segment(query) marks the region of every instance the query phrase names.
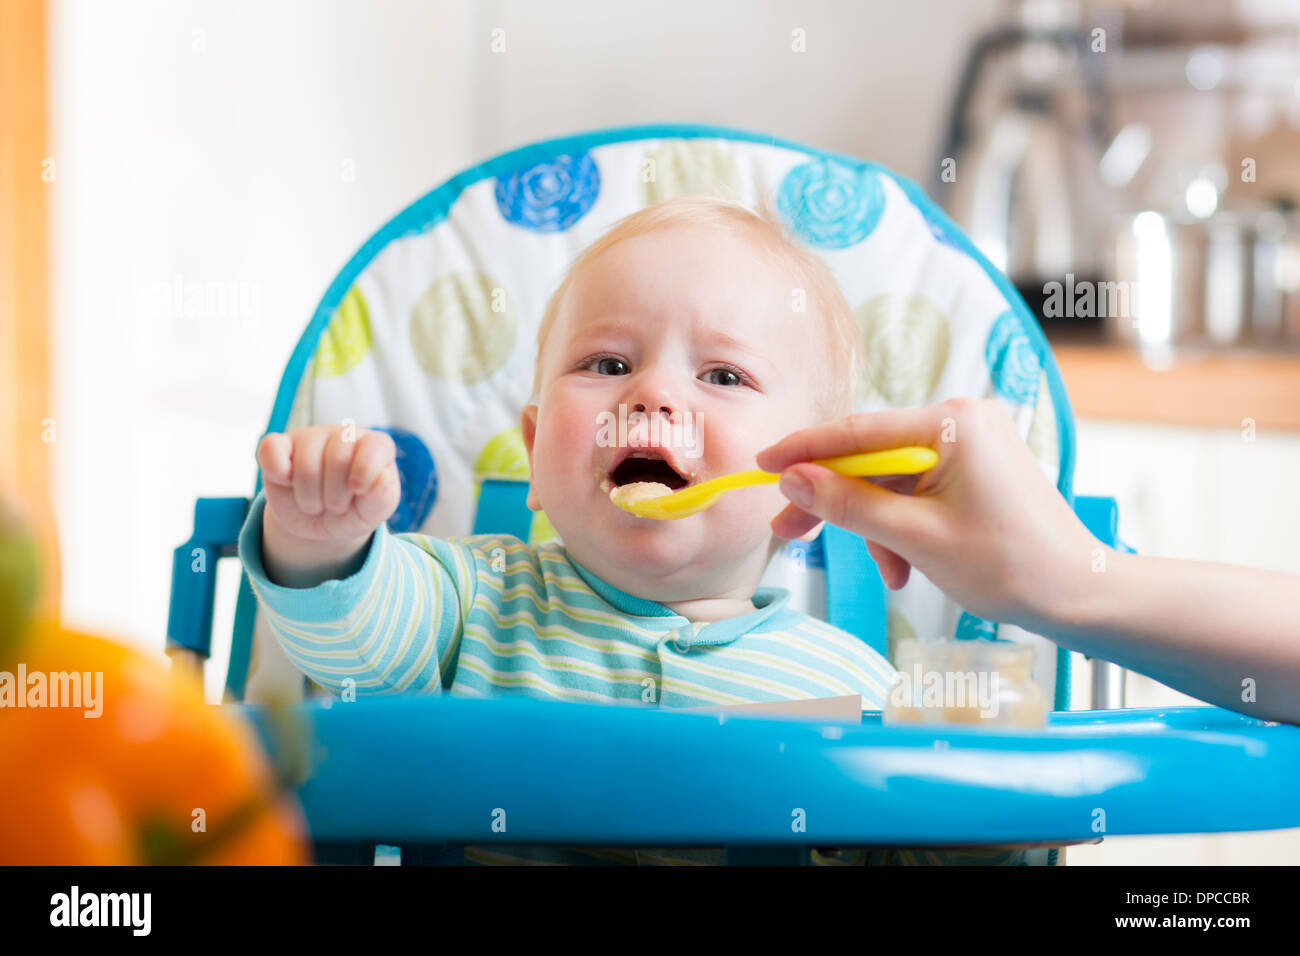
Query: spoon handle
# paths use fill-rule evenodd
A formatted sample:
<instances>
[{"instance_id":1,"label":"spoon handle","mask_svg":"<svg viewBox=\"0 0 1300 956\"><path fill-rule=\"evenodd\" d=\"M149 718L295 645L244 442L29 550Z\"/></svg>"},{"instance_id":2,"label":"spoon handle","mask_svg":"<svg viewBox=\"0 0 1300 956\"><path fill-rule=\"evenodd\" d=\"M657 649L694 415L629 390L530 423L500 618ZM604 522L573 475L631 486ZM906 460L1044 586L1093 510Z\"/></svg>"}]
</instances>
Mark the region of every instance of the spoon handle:
<instances>
[{"instance_id":1,"label":"spoon handle","mask_svg":"<svg viewBox=\"0 0 1300 956\"><path fill-rule=\"evenodd\" d=\"M899 474L916 474L930 469L938 462L938 454L933 449L923 446L906 446L897 448L812 460L817 464L844 475L860 477Z\"/></svg>"},{"instance_id":2,"label":"spoon handle","mask_svg":"<svg viewBox=\"0 0 1300 956\"><path fill-rule=\"evenodd\" d=\"M814 463L843 475L857 477L920 473L934 466L938 460L938 455L933 449L922 446L906 446L898 448L810 460ZM781 474L760 470L752 470L732 474L705 483L710 489L714 487L730 489L778 482Z\"/></svg>"}]
</instances>

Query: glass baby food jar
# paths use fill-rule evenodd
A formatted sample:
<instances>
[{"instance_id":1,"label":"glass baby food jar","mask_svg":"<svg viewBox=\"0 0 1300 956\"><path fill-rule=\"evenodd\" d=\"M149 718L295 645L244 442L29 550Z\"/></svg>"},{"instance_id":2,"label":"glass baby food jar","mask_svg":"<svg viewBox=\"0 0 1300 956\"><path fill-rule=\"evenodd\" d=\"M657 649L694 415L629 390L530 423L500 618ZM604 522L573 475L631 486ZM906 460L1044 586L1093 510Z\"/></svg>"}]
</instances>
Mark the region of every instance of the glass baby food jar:
<instances>
[{"instance_id":1,"label":"glass baby food jar","mask_svg":"<svg viewBox=\"0 0 1300 956\"><path fill-rule=\"evenodd\" d=\"M1033 677L1034 647L1004 640L921 640L912 638L900 641L895 652L898 675L882 716L882 723L897 725L928 725L951 724L1001 727L1042 728L1046 725L1047 701Z\"/></svg>"}]
</instances>

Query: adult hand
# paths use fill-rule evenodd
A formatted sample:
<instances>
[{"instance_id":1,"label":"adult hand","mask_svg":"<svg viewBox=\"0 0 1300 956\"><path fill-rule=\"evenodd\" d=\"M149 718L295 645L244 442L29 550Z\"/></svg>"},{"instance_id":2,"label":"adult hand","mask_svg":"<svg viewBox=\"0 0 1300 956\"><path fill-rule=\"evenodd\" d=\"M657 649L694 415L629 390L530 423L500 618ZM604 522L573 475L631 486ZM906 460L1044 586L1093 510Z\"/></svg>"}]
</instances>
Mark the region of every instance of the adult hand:
<instances>
[{"instance_id":1,"label":"adult hand","mask_svg":"<svg viewBox=\"0 0 1300 956\"><path fill-rule=\"evenodd\" d=\"M780 489L792 503L770 525L777 536L792 540L823 519L863 536L886 584L895 590L905 585L913 565L966 610L988 619L1018 624L1033 630L1071 601L1086 600L1093 550L1102 546L1080 522L1033 457L1004 405L996 401L960 398L925 407L856 414L796 432L757 454L758 467L781 474ZM938 464L920 475L865 479L846 477L809 462L813 459L905 446L925 445L939 452Z\"/></svg>"}]
</instances>

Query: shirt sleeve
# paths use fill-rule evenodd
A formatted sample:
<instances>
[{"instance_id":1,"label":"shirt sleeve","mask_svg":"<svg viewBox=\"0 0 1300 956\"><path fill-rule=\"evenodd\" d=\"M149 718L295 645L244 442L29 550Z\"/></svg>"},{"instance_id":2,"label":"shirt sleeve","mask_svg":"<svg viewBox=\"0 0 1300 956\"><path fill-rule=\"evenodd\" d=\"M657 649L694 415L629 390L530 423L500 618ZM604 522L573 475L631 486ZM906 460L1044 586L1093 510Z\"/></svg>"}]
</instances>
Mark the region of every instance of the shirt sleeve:
<instances>
[{"instance_id":1,"label":"shirt sleeve","mask_svg":"<svg viewBox=\"0 0 1300 956\"><path fill-rule=\"evenodd\" d=\"M353 689L357 695L403 692L440 693L450 682L462 639L464 622L475 597L477 579L475 558L470 547L415 533L394 534L382 523L372 536L363 566L350 577L325 581L313 588L287 588L269 581L262 560L263 517L266 502L264 490L257 493L239 536L238 553L268 626L292 663L313 681L335 692Z\"/></svg>"}]
</instances>

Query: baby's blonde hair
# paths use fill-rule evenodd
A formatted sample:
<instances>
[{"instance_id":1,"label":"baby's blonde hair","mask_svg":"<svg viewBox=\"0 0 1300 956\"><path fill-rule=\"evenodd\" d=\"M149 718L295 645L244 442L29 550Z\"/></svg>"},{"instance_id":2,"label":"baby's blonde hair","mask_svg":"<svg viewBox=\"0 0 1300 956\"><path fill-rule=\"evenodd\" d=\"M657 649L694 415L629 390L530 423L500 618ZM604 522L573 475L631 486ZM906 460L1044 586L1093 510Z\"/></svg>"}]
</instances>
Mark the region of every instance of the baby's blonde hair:
<instances>
[{"instance_id":1,"label":"baby's blonde hair","mask_svg":"<svg viewBox=\"0 0 1300 956\"><path fill-rule=\"evenodd\" d=\"M824 260L801 245L764 197L756 210L732 200L708 196L684 196L646 207L619 220L606 232L581 251L548 301L537 335L537 351L530 404L539 399L545 346L566 291L581 268L619 242L668 226L683 223L707 224L729 231L746 228L774 264L790 270L805 293L806 309L819 313L825 324L829 349L829 375L818 377L821 386L814 402L821 422L849 415L856 407L858 386L862 372L858 328L852 311ZM792 288L791 309L795 301Z\"/></svg>"}]
</instances>

